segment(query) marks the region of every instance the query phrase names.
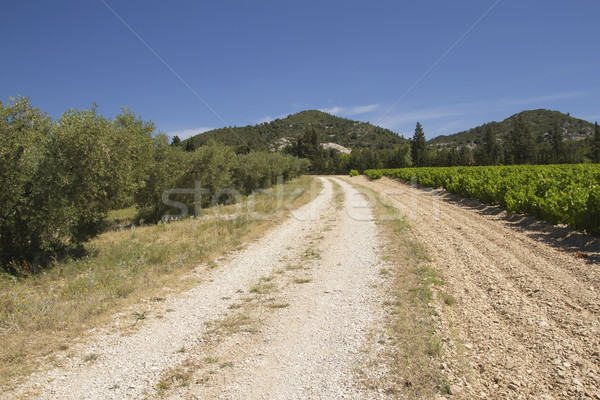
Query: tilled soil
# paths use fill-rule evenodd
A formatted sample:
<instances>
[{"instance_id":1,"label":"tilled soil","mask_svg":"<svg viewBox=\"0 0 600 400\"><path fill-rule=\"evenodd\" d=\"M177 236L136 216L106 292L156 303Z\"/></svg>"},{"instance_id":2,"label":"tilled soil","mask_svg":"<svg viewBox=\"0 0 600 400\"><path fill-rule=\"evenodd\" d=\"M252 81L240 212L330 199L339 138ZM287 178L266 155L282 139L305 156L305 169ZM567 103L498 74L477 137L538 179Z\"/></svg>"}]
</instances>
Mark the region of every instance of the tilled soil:
<instances>
[{"instance_id":1,"label":"tilled soil","mask_svg":"<svg viewBox=\"0 0 600 400\"><path fill-rule=\"evenodd\" d=\"M439 328L446 331L448 343L467 365L466 372L446 371L453 385L453 398L485 399L600 399L600 270L598 262L598 240L574 233L580 240L568 240L569 230L538 224L532 225L515 223L514 218L494 207L485 207L478 203L461 200L442 191L418 188L385 177L374 182L358 176L353 180L379 193L407 216L415 236L427 246L432 257L431 263L445 280L444 291L450 293L456 301L449 313L443 313L444 324Z\"/></svg>"}]
</instances>

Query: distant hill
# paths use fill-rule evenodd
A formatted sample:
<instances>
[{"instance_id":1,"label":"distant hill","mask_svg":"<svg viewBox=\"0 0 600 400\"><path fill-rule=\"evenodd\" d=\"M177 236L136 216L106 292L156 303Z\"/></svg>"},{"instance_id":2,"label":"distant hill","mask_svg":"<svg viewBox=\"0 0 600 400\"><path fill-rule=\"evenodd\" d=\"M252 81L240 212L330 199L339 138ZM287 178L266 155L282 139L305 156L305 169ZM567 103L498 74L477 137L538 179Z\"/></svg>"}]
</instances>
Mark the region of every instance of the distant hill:
<instances>
[{"instance_id":1,"label":"distant hill","mask_svg":"<svg viewBox=\"0 0 600 400\"><path fill-rule=\"evenodd\" d=\"M342 118L323 112L315 110L308 110L266 123L250 126L241 127L221 128L199 134L183 141L184 146L190 140L196 148L212 140L236 147L248 145L254 150L265 149L280 149L304 133L308 129L314 129L321 134L325 143L332 143L348 149L360 148L387 149L408 143L407 140L390 130L386 129L363 122ZM334 144L328 147L338 148Z\"/></svg>"},{"instance_id":2,"label":"distant hill","mask_svg":"<svg viewBox=\"0 0 600 400\"><path fill-rule=\"evenodd\" d=\"M544 109L527 110L514 115L500 122L492 122L464 131L449 135L444 135L431 139L428 143L429 147L448 148L467 147L472 148L482 143L485 130L488 125L493 125L498 133L498 137L503 141L508 137L510 131L513 127L513 121L520 114L530 125L533 133L539 143L548 142L549 138L548 132L552 129L554 123L558 123L563 130L564 136L566 141L578 141L583 140L592 136L594 128L593 124L587 121L575 118L557 111L553 111Z\"/></svg>"}]
</instances>

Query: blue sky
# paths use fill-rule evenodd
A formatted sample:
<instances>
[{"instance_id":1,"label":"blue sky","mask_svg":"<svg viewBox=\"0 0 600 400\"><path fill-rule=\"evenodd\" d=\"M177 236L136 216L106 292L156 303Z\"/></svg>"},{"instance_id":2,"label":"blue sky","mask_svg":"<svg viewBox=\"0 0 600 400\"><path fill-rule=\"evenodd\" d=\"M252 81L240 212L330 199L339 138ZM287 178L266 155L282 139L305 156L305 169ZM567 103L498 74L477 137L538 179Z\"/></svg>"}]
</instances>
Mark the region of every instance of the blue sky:
<instances>
[{"instance_id":1,"label":"blue sky","mask_svg":"<svg viewBox=\"0 0 600 400\"><path fill-rule=\"evenodd\" d=\"M525 109L549 108L591 121L600 120L600 2L596 0L497 0L351 1L197 1L107 0L21 1L4 2L0 19L0 35L3 39L0 67L0 100L17 95L29 96L33 104L57 119L67 108L88 108L96 101L103 116L114 117L123 105L156 124L159 130L184 137L207 128L254 124L308 109L320 109L344 117L375 123L409 137L420 120L428 138L443 134L449 134L494 120L498 121Z\"/></svg>"}]
</instances>

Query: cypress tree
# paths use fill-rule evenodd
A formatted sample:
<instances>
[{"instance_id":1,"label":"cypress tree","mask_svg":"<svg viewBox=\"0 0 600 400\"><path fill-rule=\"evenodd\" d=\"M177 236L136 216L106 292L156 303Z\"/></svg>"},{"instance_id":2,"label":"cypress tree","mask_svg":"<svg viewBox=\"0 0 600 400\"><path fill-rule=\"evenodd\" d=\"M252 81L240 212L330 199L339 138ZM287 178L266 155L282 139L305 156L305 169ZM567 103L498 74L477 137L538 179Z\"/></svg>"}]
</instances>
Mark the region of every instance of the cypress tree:
<instances>
[{"instance_id":1,"label":"cypress tree","mask_svg":"<svg viewBox=\"0 0 600 400\"><path fill-rule=\"evenodd\" d=\"M496 131L492 125L488 124L486 127L484 141L484 147L487 160L487 163L491 165L495 165L498 163L500 156L500 147L497 141L496 135Z\"/></svg>"},{"instance_id":2,"label":"cypress tree","mask_svg":"<svg viewBox=\"0 0 600 400\"><path fill-rule=\"evenodd\" d=\"M597 122L595 122L594 133L594 135L592 145L592 161L595 163L600 163L600 130L599 126Z\"/></svg>"},{"instance_id":3,"label":"cypress tree","mask_svg":"<svg viewBox=\"0 0 600 400\"><path fill-rule=\"evenodd\" d=\"M528 164L535 161L536 151L536 145L529 125L520 114L514 120L514 125L512 130L510 133L510 151L514 164Z\"/></svg>"},{"instance_id":4,"label":"cypress tree","mask_svg":"<svg viewBox=\"0 0 600 400\"><path fill-rule=\"evenodd\" d=\"M565 155L565 146L563 134L562 130L557 122L553 127L551 135L552 153L552 163L560 163L564 161Z\"/></svg>"},{"instance_id":5,"label":"cypress tree","mask_svg":"<svg viewBox=\"0 0 600 400\"><path fill-rule=\"evenodd\" d=\"M420 167L426 165L426 149L427 151L425 135L421 125L418 121L415 130L413 137L410 142L412 163L414 167Z\"/></svg>"}]
</instances>

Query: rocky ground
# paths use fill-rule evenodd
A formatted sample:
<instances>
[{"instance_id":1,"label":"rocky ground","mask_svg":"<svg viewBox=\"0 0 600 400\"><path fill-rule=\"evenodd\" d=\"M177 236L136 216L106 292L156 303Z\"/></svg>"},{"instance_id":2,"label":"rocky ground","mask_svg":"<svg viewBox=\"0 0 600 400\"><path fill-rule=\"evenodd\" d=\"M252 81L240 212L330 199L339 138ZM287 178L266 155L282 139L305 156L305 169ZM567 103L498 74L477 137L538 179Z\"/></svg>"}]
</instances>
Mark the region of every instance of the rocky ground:
<instances>
[{"instance_id":1,"label":"rocky ground","mask_svg":"<svg viewBox=\"0 0 600 400\"><path fill-rule=\"evenodd\" d=\"M448 313L442 313L441 329L447 336L447 342L453 342L457 357L465 361L467 367L457 376L456 371L447 371L448 380L459 383L453 386L454 398L483 399L600 399L600 270L598 260L599 240L559 227L552 227L526 217L508 215L495 207L489 207L435 190L414 187L386 178L374 182L360 176L357 181L381 194L407 216L417 238L427 246L432 257L432 265L445 280L444 290L450 293L456 302Z\"/></svg>"}]
</instances>

